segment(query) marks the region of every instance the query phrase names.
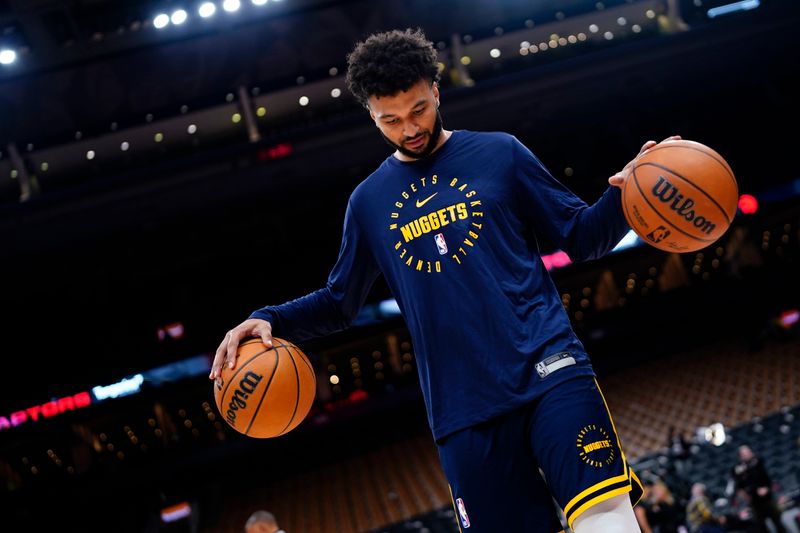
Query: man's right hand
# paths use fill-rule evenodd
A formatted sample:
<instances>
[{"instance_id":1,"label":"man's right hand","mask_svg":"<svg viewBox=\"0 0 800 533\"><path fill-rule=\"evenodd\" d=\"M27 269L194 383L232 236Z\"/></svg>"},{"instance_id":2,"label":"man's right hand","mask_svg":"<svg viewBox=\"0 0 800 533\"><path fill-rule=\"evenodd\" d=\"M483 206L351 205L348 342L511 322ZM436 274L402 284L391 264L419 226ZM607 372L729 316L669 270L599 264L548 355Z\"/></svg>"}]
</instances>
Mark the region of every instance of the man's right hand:
<instances>
[{"instance_id":1,"label":"man's right hand","mask_svg":"<svg viewBox=\"0 0 800 533\"><path fill-rule=\"evenodd\" d=\"M267 346L272 346L272 329L271 325L268 321L260 319L248 319L243 322L228 332L217 349L210 373L208 378L213 380L220 376L223 364L227 364L229 368L234 368L237 356L237 352L240 342L244 339L250 337L260 337L263 343Z\"/></svg>"}]
</instances>

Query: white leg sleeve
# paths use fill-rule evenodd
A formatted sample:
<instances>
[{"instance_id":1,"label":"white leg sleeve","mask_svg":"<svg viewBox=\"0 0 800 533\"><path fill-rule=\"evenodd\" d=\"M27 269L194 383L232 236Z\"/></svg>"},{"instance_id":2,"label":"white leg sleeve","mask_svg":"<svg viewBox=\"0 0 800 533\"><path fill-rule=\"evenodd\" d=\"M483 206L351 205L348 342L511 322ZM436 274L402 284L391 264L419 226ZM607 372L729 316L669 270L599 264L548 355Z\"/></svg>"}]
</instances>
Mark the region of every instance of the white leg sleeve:
<instances>
[{"instance_id":1,"label":"white leg sleeve","mask_svg":"<svg viewBox=\"0 0 800 533\"><path fill-rule=\"evenodd\" d=\"M608 499L591 507L578 516L573 523L573 530L577 533L637 533L641 531L632 508L628 493Z\"/></svg>"}]
</instances>

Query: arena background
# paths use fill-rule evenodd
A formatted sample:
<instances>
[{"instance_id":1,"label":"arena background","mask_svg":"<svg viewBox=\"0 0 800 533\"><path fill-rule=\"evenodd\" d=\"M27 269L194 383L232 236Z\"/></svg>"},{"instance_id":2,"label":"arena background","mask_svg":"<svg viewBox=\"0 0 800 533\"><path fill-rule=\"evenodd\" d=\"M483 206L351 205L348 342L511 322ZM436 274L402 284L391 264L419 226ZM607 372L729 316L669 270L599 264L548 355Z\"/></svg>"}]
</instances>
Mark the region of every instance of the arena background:
<instances>
[{"instance_id":1,"label":"arena background","mask_svg":"<svg viewBox=\"0 0 800 533\"><path fill-rule=\"evenodd\" d=\"M547 242L541 242L574 327L591 355L625 447L641 478L666 481L678 501L685 503L691 482L705 482L719 512L747 518L747 504L727 487L738 444L748 443L764 458L788 523L796 512L800 482L800 311L800 177L797 166L799 4L794 0L709 0L383 1L274 0L215 3L216 12L205 19L198 14L199 2L0 0L0 239L2 383L0 398L0 530L12 531L240 531L251 511L273 511L287 532L458 531L425 417L411 344L382 279L377 283L355 328L301 345L314 363L319 383L315 405L303 424L285 437L256 441L228 429L214 405L208 374L210 358L225 332L258 307L295 298L322 286L338 252L346 198L390 152L344 86L345 57L355 42L378 30L420 26L437 45L442 65L442 113L446 128L505 131L518 135L556 176L590 204L645 141L675 134L712 146L730 162L744 197L732 227L717 243L696 253L671 255L636 241L601 260L575 265ZM685 453L669 447L671 434L689 441Z\"/></svg>"}]
</instances>

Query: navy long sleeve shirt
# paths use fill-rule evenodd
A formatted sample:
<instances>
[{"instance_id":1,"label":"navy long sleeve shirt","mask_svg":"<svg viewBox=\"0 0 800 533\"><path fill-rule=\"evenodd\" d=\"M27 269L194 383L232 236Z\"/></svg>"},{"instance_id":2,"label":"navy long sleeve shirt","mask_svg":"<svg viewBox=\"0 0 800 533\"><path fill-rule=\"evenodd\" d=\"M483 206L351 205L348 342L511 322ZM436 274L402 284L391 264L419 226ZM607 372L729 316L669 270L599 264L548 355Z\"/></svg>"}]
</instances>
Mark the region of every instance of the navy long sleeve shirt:
<instances>
[{"instance_id":1,"label":"navy long sleeve shirt","mask_svg":"<svg viewBox=\"0 0 800 533\"><path fill-rule=\"evenodd\" d=\"M619 189L611 186L591 207L555 179L529 149L508 133L456 130L440 149L424 160L405 162L391 156L353 191L347 206L340 254L324 288L288 303L256 310L251 316L271 321L274 335L298 342L346 328L358 313L376 277L382 273L401 310L412 337L430 426L436 440L460 429L490 419L533 400L554 385L578 375L594 375L584 347L572 329L557 290L541 260L536 236L543 236L566 252L574 262L593 259L608 253L630 229L623 214Z\"/></svg>"}]
</instances>

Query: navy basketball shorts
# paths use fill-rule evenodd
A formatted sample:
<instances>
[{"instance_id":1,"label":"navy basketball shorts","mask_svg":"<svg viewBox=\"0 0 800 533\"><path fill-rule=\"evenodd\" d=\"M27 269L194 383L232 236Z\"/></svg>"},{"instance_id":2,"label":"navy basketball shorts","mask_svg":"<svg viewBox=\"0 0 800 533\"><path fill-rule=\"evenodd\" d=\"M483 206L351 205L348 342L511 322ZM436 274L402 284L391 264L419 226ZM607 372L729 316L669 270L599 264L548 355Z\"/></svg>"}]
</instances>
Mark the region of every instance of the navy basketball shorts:
<instances>
[{"instance_id":1,"label":"navy basketball shorts","mask_svg":"<svg viewBox=\"0 0 800 533\"><path fill-rule=\"evenodd\" d=\"M594 377L582 376L560 383L535 401L512 412L446 436L437 443L442 466L449 483L455 511L461 529L477 533L558 533L564 530L559 515L563 516L571 528L576 518L594 505L615 496L628 493L633 505L637 503L642 494L642 485L627 463L608 408Z\"/></svg>"}]
</instances>

